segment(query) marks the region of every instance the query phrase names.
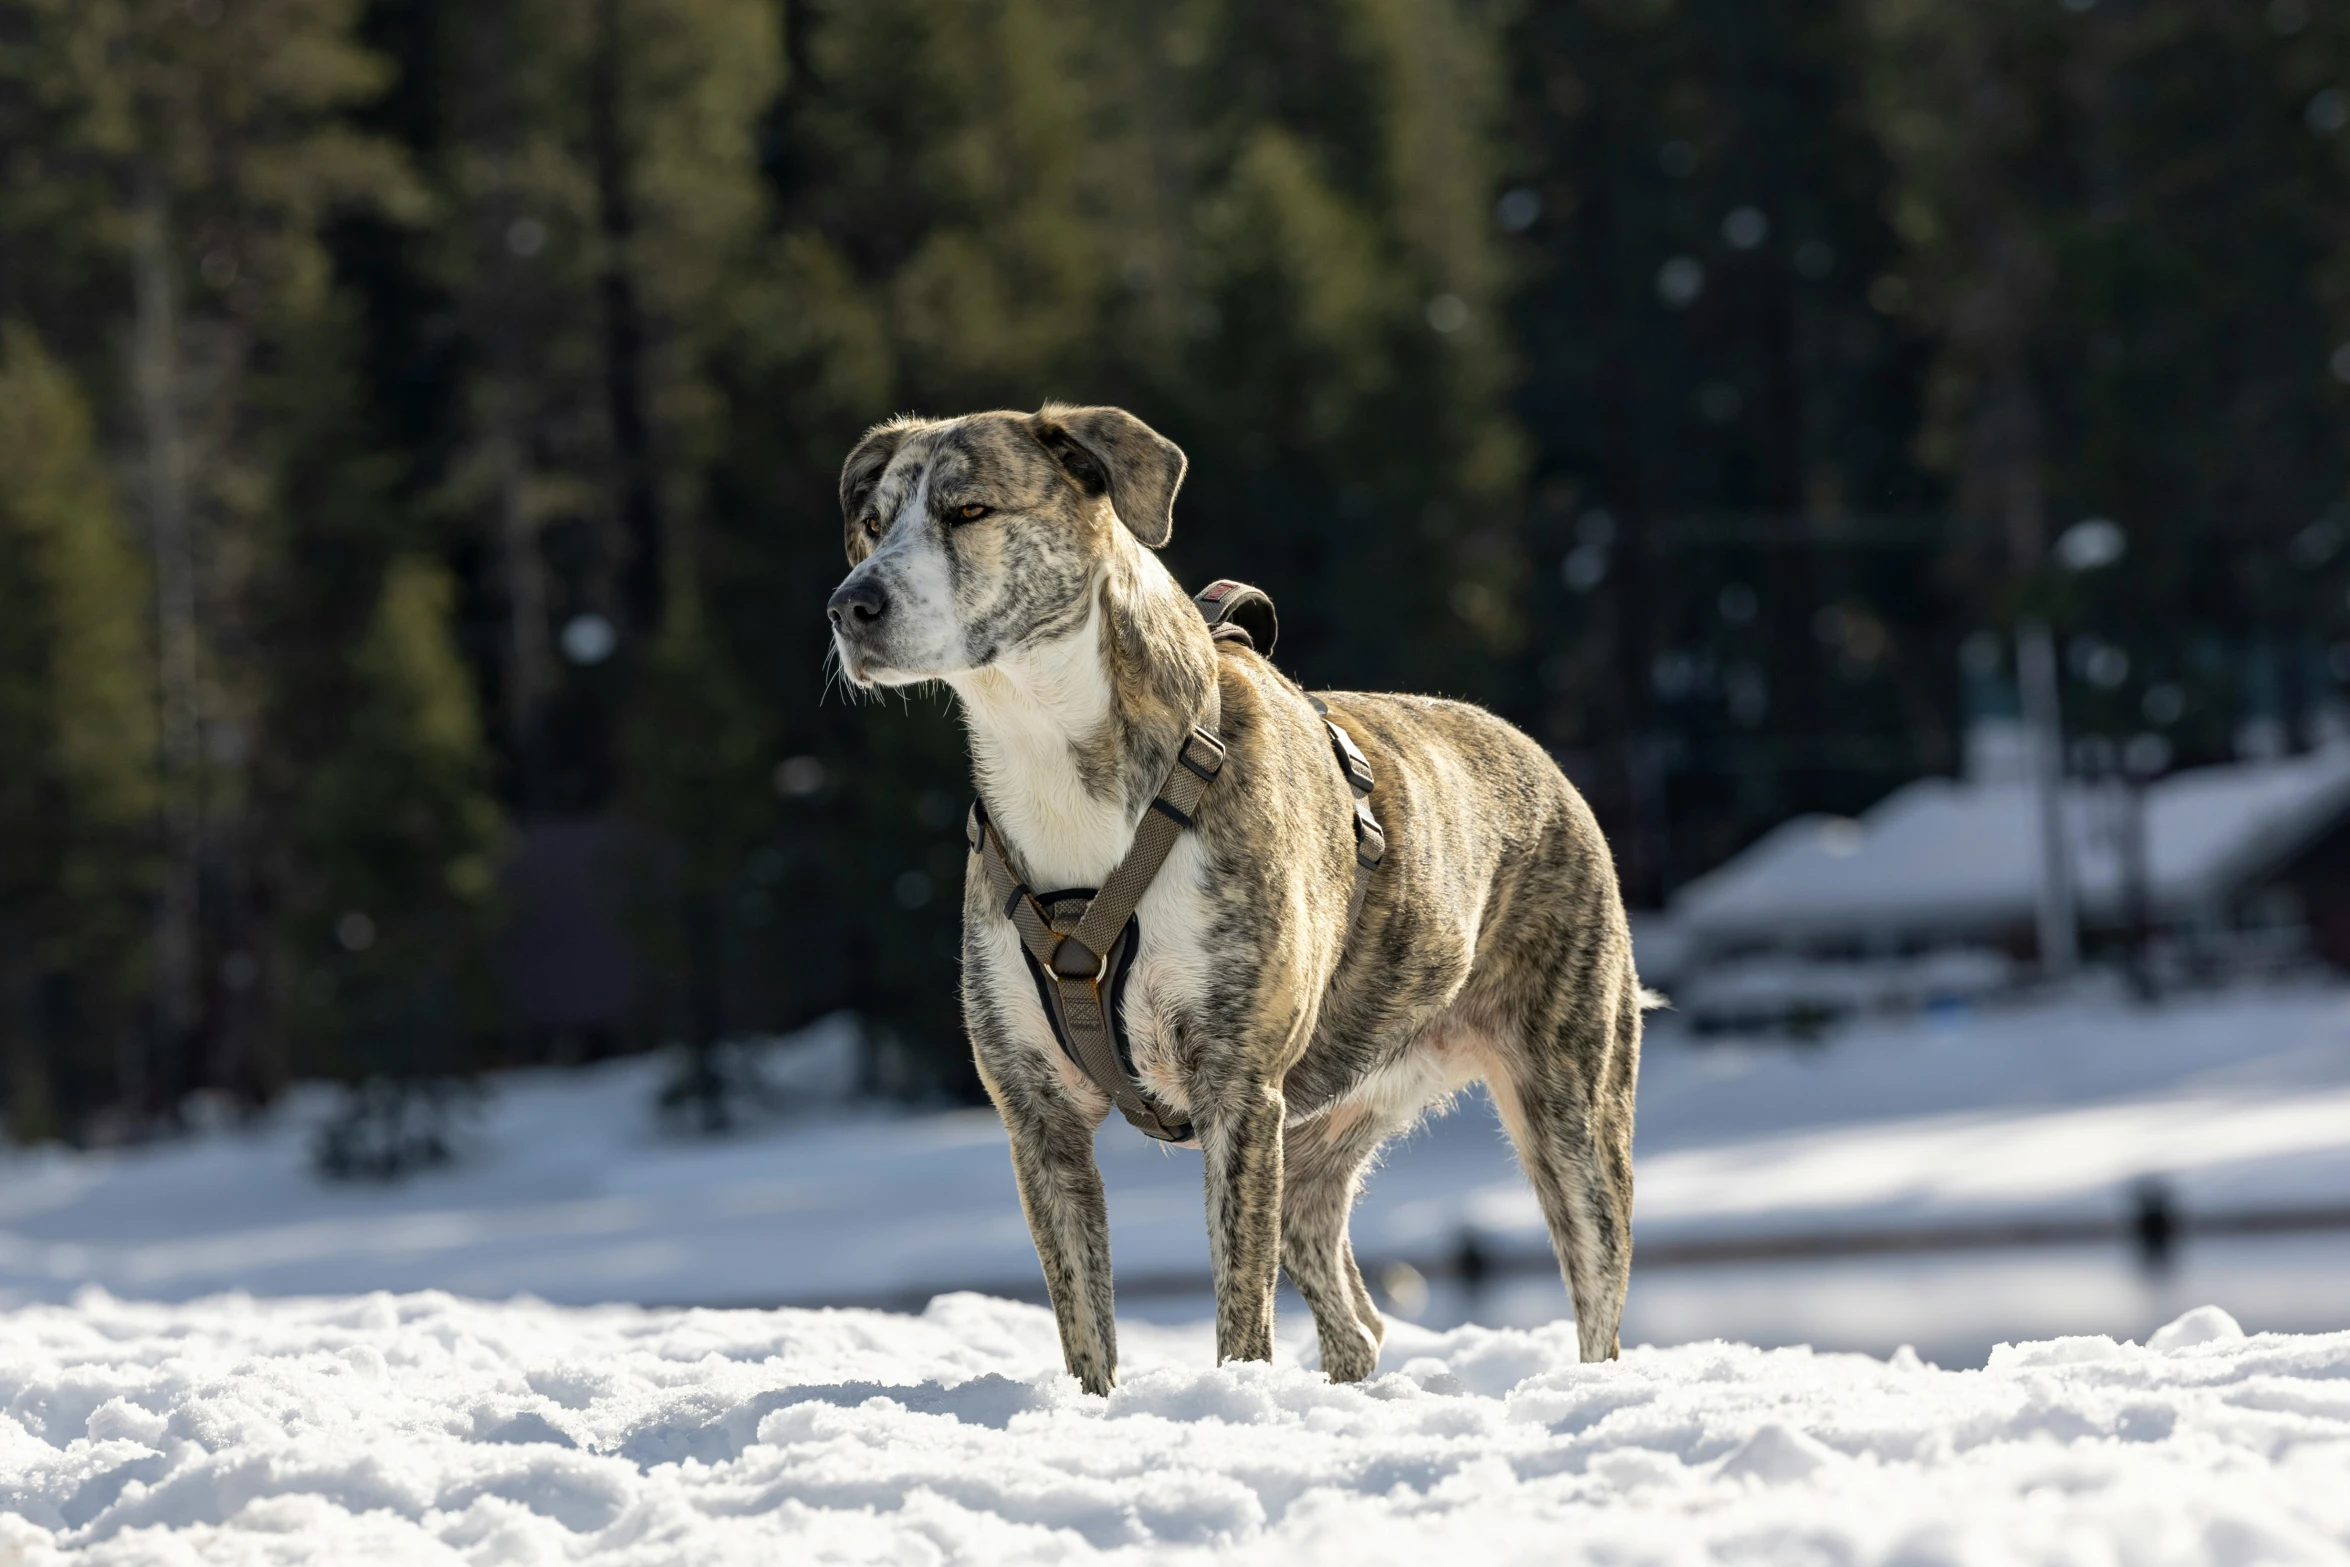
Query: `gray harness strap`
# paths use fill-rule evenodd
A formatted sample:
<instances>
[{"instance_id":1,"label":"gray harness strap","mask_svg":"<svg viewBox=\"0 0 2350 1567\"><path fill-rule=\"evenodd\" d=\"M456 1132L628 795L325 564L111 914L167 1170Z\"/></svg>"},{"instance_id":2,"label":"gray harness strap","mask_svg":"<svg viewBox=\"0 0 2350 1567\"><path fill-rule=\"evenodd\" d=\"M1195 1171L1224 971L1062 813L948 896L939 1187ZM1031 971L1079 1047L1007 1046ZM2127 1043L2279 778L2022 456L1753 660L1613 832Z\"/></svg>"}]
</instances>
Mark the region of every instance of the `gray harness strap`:
<instances>
[{"instance_id":1,"label":"gray harness strap","mask_svg":"<svg viewBox=\"0 0 2350 1567\"><path fill-rule=\"evenodd\" d=\"M1130 951L1134 912L1171 849L1223 767L1226 747L1214 736L1221 704L1212 683L1203 722L1188 734L1164 783L1145 811L1127 853L1098 892L1057 895L1048 904L1029 889L1014 870L1000 833L993 830L982 802L974 801L967 830L1001 909L1012 922L1040 982L1050 1018L1065 1050L1136 1128L1163 1142L1189 1140L1193 1127L1165 1116L1134 1077L1109 993L1115 962Z\"/></svg>"},{"instance_id":2,"label":"gray harness strap","mask_svg":"<svg viewBox=\"0 0 2350 1567\"><path fill-rule=\"evenodd\" d=\"M1366 758L1346 730L1330 716L1329 704L1310 694L1306 697L1324 721L1338 765L1352 790L1357 861L1346 926L1351 933L1367 895L1371 876L1381 862L1387 847L1384 832L1368 802L1376 782ZM1260 589L1222 578L1201 591L1194 600L1216 639L1242 642L1269 658L1278 634L1278 621L1271 598Z\"/></svg>"},{"instance_id":3,"label":"gray harness strap","mask_svg":"<svg viewBox=\"0 0 2350 1567\"><path fill-rule=\"evenodd\" d=\"M1022 880L982 801L975 798L966 824L970 846L981 862L995 901L1015 928L1054 1030L1064 1050L1136 1129L1159 1141L1187 1142L1194 1128L1165 1114L1136 1078L1118 1005L1123 976L1137 946L1136 909L1170 851L1223 769L1226 748L1218 737L1221 699L1212 681L1201 720L1186 737L1162 786L1143 814L1127 853L1100 889L1037 895ZM1309 697L1330 732L1335 757L1353 792L1356 869L1347 920L1351 932L1385 848L1385 836L1367 801L1374 782L1367 760L1319 699ZM1277 629L1270 599L1259 590L1221 580L1194 599L1218 640L1239 640L1268 654Z\"/></svg>"},{"instance_id":4,"label":"gray harness strap","mask_svg":"<svg viewBox=\"0 0 2350 1567\"><path fill-rule=\"evenodd\" d=\"M1386 848L1385 832L1368 804L1375 781L1367 760L1345 729L1329 716L1329 706L1319 698L1308 694L1308 699L1322 717L1333 744L1334 753L1353 794L1354 833L1356 840L1356 869L1349 905L1347 929L1351 935L1368 892L1371 876L1383 859Z\"/></svg>"}]
</instances>

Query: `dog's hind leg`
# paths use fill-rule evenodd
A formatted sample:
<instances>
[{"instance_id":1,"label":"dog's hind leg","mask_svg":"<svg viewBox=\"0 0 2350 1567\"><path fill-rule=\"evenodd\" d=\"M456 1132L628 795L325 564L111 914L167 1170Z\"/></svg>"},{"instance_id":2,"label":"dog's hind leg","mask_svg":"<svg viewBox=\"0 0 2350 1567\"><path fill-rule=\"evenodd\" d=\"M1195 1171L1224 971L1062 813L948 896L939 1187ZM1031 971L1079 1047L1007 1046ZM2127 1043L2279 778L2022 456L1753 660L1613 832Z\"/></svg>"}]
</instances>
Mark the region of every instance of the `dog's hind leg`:
<instances>
[{"instance_id":1,"label":"dog's hind leg","mask_svg":"<svg viewBox=\"0 0 2350 1567\"><path fill-rule=\"evenodd\" d=\"M1342 1110L1290 1131L1285 1138L1282 1204L1282 1258L1293 1284L1314 1314L1323 1370L1335 1382L1361 1381L1375 1372L1385 1328L1352 1252L1347 1226L1363 1168L1391 1128L1367 1113Z\"/></svg>"},{"instance_id":2,"label":"dog's hind leg","mask_svg":"<svg viewBox=\"0 0 2350 1567\"><path fill-rule=\"evenodd\" d=\"M1586 1362L1616 1358L1629 1277L1631 1249L1633 1099L1640 1037L1640 993L1626 958L1619 982L1598 981L1587 994L1561 996L1543 1025L1530 1024L1517 1049L1505 1052L1506 1069L1488 1084L1541 1206L1574 1307L1581 1358Z\"/></svg>"}]
</instances>

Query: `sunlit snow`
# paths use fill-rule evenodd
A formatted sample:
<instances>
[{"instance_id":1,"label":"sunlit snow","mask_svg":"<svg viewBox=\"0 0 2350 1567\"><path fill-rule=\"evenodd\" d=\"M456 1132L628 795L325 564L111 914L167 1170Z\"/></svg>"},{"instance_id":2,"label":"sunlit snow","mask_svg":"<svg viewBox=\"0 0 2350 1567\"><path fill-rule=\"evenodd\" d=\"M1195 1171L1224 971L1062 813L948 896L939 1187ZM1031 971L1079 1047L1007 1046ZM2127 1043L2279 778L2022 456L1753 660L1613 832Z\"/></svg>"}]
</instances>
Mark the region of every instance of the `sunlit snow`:
<instances>
[{"instance_id":1,"label":"sunlit snow","mask_svg":"<svg viewBox=\"0 0 2350 1567\"><path fill-rule=\"evenodd\" d=\"M464 1302L441 1294L140 1306L96 1293L0 1319L0 1561L667 1564L1071 1562L1097 1558L1282 1563L1849 1561L2218 1563L2340 1559L2350 1542L2350 1335L2247 1337L2220 1311L2193 1312L2143 1346L2084 1337L2001 1348L1983 1371L1715 1343L1632 1351L1614 1365L1576 1365L1572 1329L1395 1331L1378 1381L1337 1388L1300 1364L1208 1368L1203 1330L1126 1329L1124 1385L1107 1401L1085 1397L1059 1370L1047 1312L974 1296L946 1296L917 1318L868 1312L673 1312Z\"/></svg>"}]
</instances>

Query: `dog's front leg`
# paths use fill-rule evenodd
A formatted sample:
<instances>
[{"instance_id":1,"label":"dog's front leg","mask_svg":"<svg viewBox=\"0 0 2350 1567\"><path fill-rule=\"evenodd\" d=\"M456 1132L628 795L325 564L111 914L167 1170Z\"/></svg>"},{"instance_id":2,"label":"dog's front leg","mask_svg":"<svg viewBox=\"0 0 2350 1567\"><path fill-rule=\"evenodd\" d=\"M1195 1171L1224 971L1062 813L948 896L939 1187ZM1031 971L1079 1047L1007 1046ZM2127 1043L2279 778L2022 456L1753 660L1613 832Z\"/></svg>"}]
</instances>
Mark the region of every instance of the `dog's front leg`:
<instances>
[{"instance_id":1,"label":"dog's front leg","mask_svg":"<svg viewBox=\"0 0 2350 1567\"><path fill-rule=\"evenodd\" d=\"M1199 1135L1204 1157L1208 1226L1216 1297L1217 1359L1271 1360L1273 1341L1274 1304L1281 1245L1284 1101L1279 1079L1249 1079L1218 1095Z\"/></svg>"},{"instance_id":2,"label":"dog's front leg","mask_svg":"<svg viewBox=\"0 0 2350 1567\"><path fill-rule=\"evenodd\" d=\"M1008 1133L1017 1187L1054 1309L1066 1367L1089 1393L1106 1395L1115 1385L1117 1360L1108 1219L1102 1181L1092 1148L1098 1116L1090 1117L1055 1085L1042 1083L1007 1092L989 1083Z\"/></svg>"}]
</instances>

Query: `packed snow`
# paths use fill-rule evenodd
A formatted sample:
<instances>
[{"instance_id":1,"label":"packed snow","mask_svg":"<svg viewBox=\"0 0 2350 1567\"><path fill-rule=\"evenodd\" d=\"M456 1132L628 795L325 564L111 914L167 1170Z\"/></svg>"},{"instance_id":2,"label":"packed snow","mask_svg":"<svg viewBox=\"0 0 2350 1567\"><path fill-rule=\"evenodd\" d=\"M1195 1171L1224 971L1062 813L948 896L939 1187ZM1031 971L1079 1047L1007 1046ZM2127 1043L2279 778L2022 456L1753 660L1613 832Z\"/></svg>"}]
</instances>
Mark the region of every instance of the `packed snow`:
<instances>
[{"instance_id":1,"label":"packed snow","mask_svg":"<svg viewBox=\"0 0 2350 1567\"><path fill-rule=\"evenodd\" d=\"M69 1304L26 1306L0 1319L0 1562L622 1564L1071 1562L1098 1559L1252 1563L1603 1562L2212 1563L2339 1561L2350 1555L2350 1334L2247 1336L2216 1308L2190 1312L2140 1345L2095 1336L2003 1347L1981 1371L1715 1342L1630 1351L1614 1365L1577 1365L1572 1330L1393 1329L1378 1380L1343 1388L1294 1363L1210 1368L1205 1331L1125 1327L1123 1385L1107 1400L1086 1397L1059 1369L1050 1316L1039 1308L956 1294L911 1317L864 1311L668 1311L468 1302L442 1294L134 1305L90 1289Z\"/></svg>"}]
</instances>

